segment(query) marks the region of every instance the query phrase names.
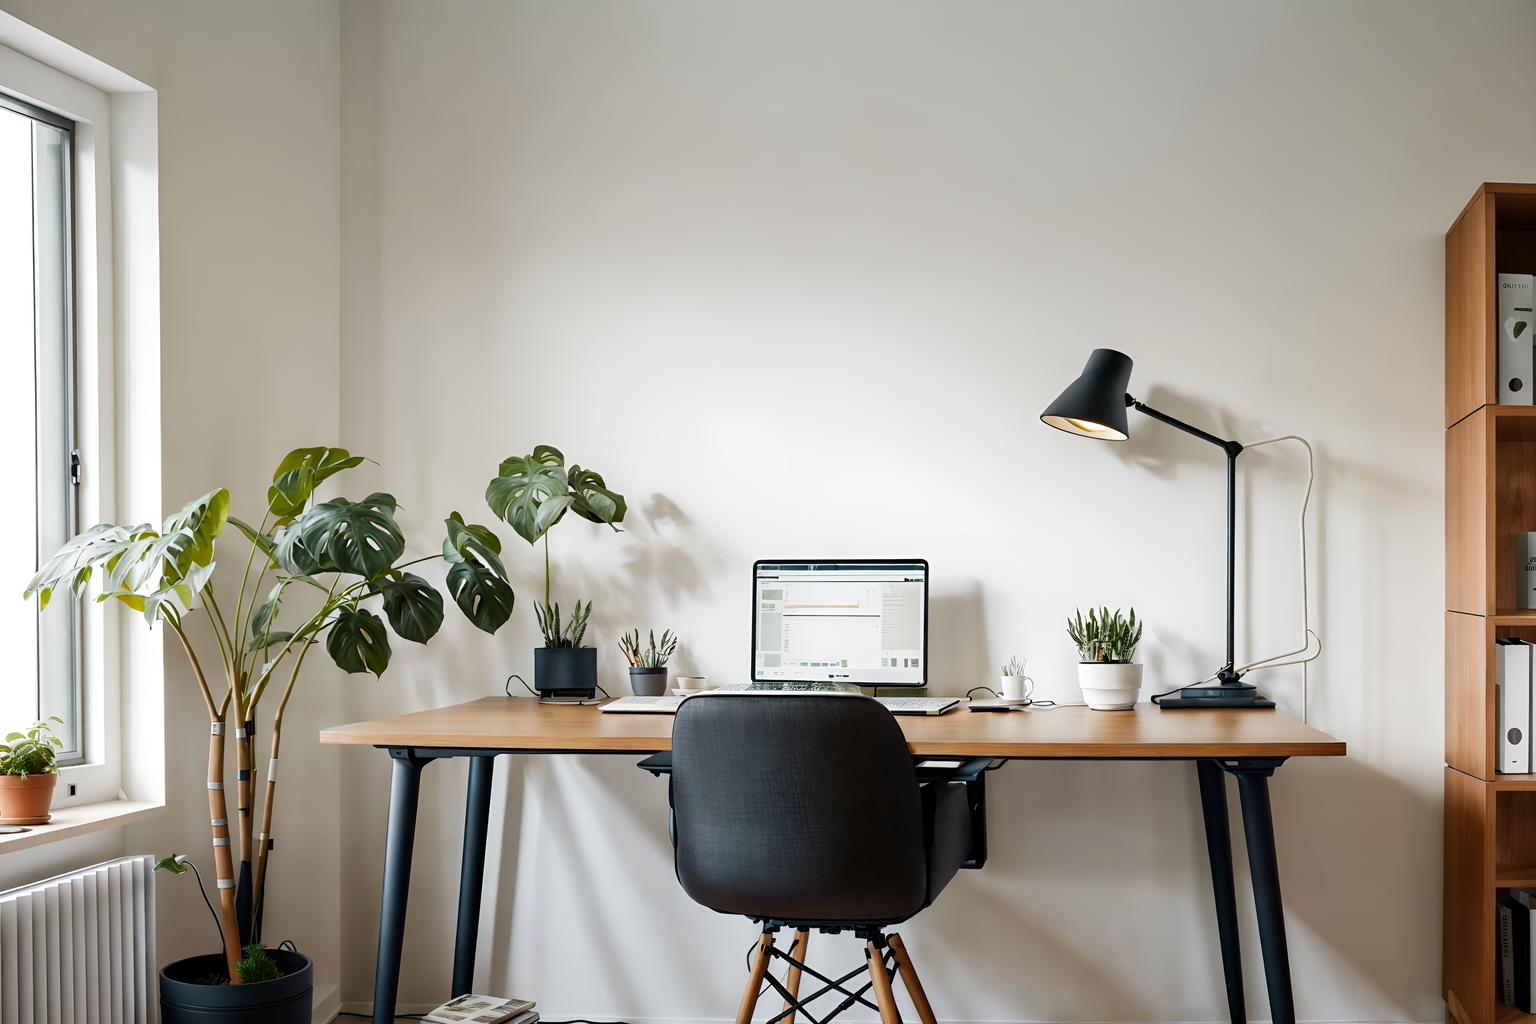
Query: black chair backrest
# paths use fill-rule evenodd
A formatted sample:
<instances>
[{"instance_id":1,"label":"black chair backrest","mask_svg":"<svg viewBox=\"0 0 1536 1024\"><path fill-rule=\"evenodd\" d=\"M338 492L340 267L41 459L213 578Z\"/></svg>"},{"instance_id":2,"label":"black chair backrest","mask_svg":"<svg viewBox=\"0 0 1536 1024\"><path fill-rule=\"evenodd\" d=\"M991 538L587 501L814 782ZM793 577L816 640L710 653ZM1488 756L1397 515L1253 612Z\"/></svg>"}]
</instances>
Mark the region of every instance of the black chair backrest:
<instances>
[{"instance_id":1,"label":"black chair backrest","mask_svg":"<svg viewBox=\"0 0 1536 1024\"><path fill-rule=\"evenodd\" d=\"M718 912L784 921L885 923L906 919L925 905L927 868L921 798L911 756L894 717L876 701L862 696L819 694L773 695L716 694L687 699L679 709L674 723L671 784L677 877L690 898Z\"/></svg>"}]
</instances>

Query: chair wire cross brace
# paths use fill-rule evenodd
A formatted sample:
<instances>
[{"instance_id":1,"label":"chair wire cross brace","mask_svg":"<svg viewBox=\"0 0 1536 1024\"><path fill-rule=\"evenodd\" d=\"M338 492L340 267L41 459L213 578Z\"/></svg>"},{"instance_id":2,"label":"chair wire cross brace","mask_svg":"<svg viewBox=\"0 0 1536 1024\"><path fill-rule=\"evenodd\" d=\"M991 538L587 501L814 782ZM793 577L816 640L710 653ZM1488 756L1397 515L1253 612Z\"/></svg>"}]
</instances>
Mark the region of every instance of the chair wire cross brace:
<instances>
[{"instance_id":1,"label":"chair wire cross brace","mask_svg":"<svg viewBox=\"0 0 1536 1024\"><path fill-rule=\"evenodd\" d=\"M784 922L764 922L763 938L752 949L764 962L763 981L784 1000L784 1008L764 1024L793 1024L798 1014L811 1024L827 1024L855 1006L860 1005L879 1014L883 1008L866 996L878 985L875 973L878 968L884 979L883 989L890 991L901 968L892 941L899 944L899 936L886 936L880 929L852 928L853 935L865 942L866 962L833 979L812 967L802 959L809 929L798 929L789 952L779 948L776 939L779 928L790 926ZM833 992L841 992L845 998L823 1016L818 1017L810 1011L809 1004ZM772 973L766 966L774 960L783 960L794 983L787 984ZM822 983L821 987L802 997L798 992L799 976L808 976ZM868 979L856 989L849 989L849 984L862 974ZM750 997L753 1004L768 990L763 987ZM819 928L828 933L839 933L843 928Z\"/></svg>"}]
</instances>

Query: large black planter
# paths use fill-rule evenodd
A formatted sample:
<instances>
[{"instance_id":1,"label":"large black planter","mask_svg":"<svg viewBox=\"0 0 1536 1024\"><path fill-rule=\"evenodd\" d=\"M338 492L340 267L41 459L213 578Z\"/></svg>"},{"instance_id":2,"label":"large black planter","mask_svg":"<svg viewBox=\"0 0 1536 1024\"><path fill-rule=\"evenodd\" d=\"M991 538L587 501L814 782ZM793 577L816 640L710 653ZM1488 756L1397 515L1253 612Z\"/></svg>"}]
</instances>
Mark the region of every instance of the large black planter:
<instances>
[{"instance_id":1,"label":"large black planter","mask_svg":"<svg viewBox=\"0 0 1536 1024\"><path fill-rule=\"evenodd\" d=\"M188 958L170 964L160 972L161 1024L312 1024L312 960L304 955L275 948L267 952L285 974L276 980L240 985L199 985L195 979L225 972L226 964L223 954L212 954Z\"/></svg>"},{"instance_id":2,"label":"large black planter","mask_svg":"<svg viewBox=\"0 0 1536 1024\"><path fill-rule=\"evenodd\" d=\"M595 695L597 683L597 648L553 648L541 647L534 649L535 688L543 696L587 699Z\"/></svg>"}]
</instances>

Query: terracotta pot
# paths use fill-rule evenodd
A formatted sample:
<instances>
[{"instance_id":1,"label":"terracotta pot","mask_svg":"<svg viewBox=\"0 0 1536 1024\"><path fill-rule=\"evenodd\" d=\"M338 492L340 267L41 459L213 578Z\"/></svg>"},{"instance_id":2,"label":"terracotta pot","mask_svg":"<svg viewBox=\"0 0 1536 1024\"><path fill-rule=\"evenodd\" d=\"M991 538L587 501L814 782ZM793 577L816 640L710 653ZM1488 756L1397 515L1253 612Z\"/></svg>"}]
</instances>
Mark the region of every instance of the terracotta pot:
<instances>
[{"instance_id":1,"label":"terracotta pot","mask_svg":"<svg viewBox=\"0 0 1536 1024\"><path fill-rule=\"evenodd\" d=\"M50 811L52 798L59 777L56 773L27 775L26 777L0 774L0 824L17 825L34 825L47 823L51 816Z\"/></svg>"}]
</instances>

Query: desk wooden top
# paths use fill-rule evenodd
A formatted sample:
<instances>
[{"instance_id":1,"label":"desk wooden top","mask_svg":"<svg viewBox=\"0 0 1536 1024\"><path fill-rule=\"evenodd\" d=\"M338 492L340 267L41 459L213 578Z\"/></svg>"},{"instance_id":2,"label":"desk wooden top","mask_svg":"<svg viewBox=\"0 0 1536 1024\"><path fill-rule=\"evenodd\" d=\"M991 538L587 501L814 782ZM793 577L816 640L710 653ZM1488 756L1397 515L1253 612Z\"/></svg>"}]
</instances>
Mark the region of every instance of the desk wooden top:
<instances>
[{"instance_id":1,"label":"desk wooden top","mask_svg":"<svg viewBox=\"0 0 1536 1024\"><path fill-rule=\"evenodd\" d=\"M897 716L914 755L980 756L1034 758L1158 758L1343 756L1346 744L1278 711L1253 709L1161 710L1147 703L1127 712L1098 712L1079 706L1001 713L976 713L961 709L937 717ZM543 706L531 698L488 697L462 704L329 728L319 734L324 744L594 753L651 753L670 749L673 716L658 714L602 714L596 706Z\"/></svg>"}]
</instances>

